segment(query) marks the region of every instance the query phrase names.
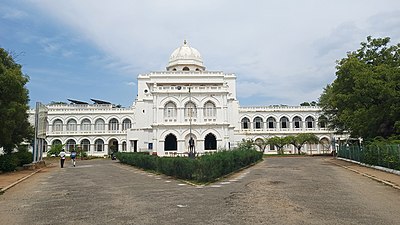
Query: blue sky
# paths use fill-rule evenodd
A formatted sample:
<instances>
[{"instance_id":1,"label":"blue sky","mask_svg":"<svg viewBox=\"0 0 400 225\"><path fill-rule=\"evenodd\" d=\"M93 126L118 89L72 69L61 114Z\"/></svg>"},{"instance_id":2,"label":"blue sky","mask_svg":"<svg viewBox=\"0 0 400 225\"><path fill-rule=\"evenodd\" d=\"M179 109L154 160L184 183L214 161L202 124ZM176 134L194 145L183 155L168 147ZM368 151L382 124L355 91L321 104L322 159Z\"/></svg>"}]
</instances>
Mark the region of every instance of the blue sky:
<instances>
[{"instance_id":1,"label":"blue sky","mask_svg":"<svg viewBox=\"0 0 400 225\"><path fill-rule=\"evenodd\" d=\"M67 102L68 98L91 102L90 98L105 100L128 107L133 103L137 92L136 79L139 74L165 70L170 55L186 38L190 46L198 49L208 70L235 73L237 77L237 96L242 106L263 106L277 104L298 105L302 102L317 100L326 85L335 79L335 61L344 57L348 51L356 50L369 34L374 37L391 37L393 45L400 42L400 0L346 0L328 1L321 0L281 1L265 1L205 0L199 1L167 0L142 1L120 0L113 1L77 0L24 0L18 1L4 0L0 6L0 47L12 52L23 67L23 72L31 78L27 86L30 92L31 108L38 101L46 103L53 101L62 101Z\"/></svg>"}]
</instances>

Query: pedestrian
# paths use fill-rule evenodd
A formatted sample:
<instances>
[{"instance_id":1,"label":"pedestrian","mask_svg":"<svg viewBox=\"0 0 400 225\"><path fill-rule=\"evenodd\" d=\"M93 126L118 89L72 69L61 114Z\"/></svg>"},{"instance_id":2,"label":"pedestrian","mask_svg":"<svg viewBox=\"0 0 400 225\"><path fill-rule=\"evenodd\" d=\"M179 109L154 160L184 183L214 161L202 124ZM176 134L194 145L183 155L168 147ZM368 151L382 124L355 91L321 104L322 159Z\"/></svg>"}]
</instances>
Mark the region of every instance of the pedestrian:
<instances>
[{"instance_id":1,"label":"pedestrian","mask_svg":"<svg viewBox=\"0 0 400 225\"><path fill-rule=\"evenodd\" d=\"M65 157L66 159L66 154L64 150L65 149L62 149L59 155L60 155L60 159L61 167L62 169L64 167Z\"/></svg>"},{"instance_id":2,"label":"pedestrian","mask_svg":"<svg viewBox=\"0 0 400 225\"><path fill-rule=\"evenodd\" d=\"M70 156L73 166L74 167L75 167L76 161L77 152L76 152L74 148L71 152Z\"/></svg>"}]
</instances>

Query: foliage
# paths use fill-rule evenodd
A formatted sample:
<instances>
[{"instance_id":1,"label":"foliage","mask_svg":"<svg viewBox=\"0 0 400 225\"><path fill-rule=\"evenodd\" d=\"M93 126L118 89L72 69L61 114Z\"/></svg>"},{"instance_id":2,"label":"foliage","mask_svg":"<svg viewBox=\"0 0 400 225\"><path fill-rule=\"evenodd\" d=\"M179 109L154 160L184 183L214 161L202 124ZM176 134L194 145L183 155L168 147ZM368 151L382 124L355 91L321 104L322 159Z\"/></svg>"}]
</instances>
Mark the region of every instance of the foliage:
<instances>
[{"instance_id":1,"label":"foliage","mask_svg":"<svg viewBox=\"0 0 400 225\"><path fill-rule=\"evenodd\" d=\"M299 105L301 106L316 106L317 104L317 102L315 101L311 101L313 102L304 102Z\"/></svg>"},{"instance_id":2,"label":"foliage","mask_svg":"<svg viewBox=\"0 0 400 225\"><path fill-rule=\"evenodd\" d=\"M242 142L239 143L238 148L241 149L254 149L255 151L254 144L255 146L255 142L251 139L242 139Z\"/></svg>"},{"instance_id":3,"label":"foliage","mask_svg":"<svg viewBox=\"0 0 400 225\"><path fill-rule=\"evenodd\" d=\"M263 154L255 150L252 145L250 148L241 146L242 147L229 151L222 151L210 154L206 154L195 159L193 159L186 157L159 157L151 155L139 153L124 153L120 152L116 153L116 156L121 162L141 168L158 172L181 179L190 180L196 182L210 182L215 180L222 176L226 175L239 169L261 160Z\"/></svg>"},{"instance_id":4,"label":"foliage","mask_svg":"<svg viewBox=\"0 0 400 225\"><path fill-rule=\"evenodd\" d=\"M301 133L295 136L287 136L287 140L288 139L290 144L292 144L297 150L299 155L300 153L301 155L301 149L304 145L305 144L315 144L319 143L319 139L315 134L309 133Z\"/></svg>"},{"instance_id":5,"label":"foliage","mask_svg":"<svg viewBox=\"0 0 400 225\"><path fill-rule=\"evenodd\" d=\"M25 86L28 81L28 77L21 72L21 65L15 63L13 58L8 52L1 48L0 49L0 145L6 154L10 154L16 146L24 141L24 140L29 142L33 137L33 129L28 120L28 101L29 103L28 91Z\"/></svg>"},{"instance_id":6,"label":"foliage","mask_svg":"<svg viewBox=\"0 0 400 225\"><path fill-rule=\"evenodd\" d=\"M284 152L283 147L288 144L290 144L290 138L286 137L283 137L275 136L268 139L268 144L274 145L277 149L278 154L282 154L283 156Z\"/></svg>"},{"instance_id":7,"label":"foliage","mask_svg":"<svg viewBox=\"0 0 400 225\"><path fill-rule=\"evenodd\" d=\"M346 57L337 62L336 78L333 83L327 86L320 97L319 103L322 108L323 114L327 117L330 128L335 129L339 132L349 131L352 137L362 137L367 140L379 136L386 138L390 136L399 134L400 108L400 44L389 46L390 38L371 38L369 35L366 42L362 42L361 46L358 50L348 53Z\"/></svg>"},{"instance_id":8,"label":"foliage","mask_svg":"<svg viewBox=\"0 0 400 225\"><path fill-rule=\"evenodd\" d=\"M47 151L47 156L49 157L53 155L56 156L58 156L61 151L64 147L64 145L60 144L54 144L56 145L52 145L50 149L50 150Z\"/></svg>"},{"instance_id":9,"label":"foliage","mask_svg":"<svg viewBox=\"0 0 400 225\"><path fill-rule=\"evenodd\" d=\"M18 167L25 165L23 164L28 164L32 162L33 160L33 155L32 153L27 151L28 150L24 147L20 147L17 152L1 155L0 156L0 171L7 172L13 171Z\"/></svg>"},{"instance_id":10,"label":"foliage","mask_svg":"<svg viewBox=\"0 0 400 225\"><path fill-rule=\"evenodd\" d=\"M268 138L258 138L254 141L254 145L256 145L258 147L260 151L264 153L265 149L268 144Z\"/></svg>"},{"instance_id":11,"label":"foliage","mask_svg":"<svg viewBox=\"0 0 400 225\"><path fill-rule=\"evenodd\" d=\"M370 165L380 166L392 169L400 170L400 145L398 144L395 145L385 144L385 142L379 142L374 142L374 144L370 144L365 146L353 145L347 146L349 145L344 145L339 147L338 156L344 158L353 160Z\"/></svg>"},{"instance_id":12,"label":"foliage","mask_svg":"<svg viewBox=\"0 0 400 225\"><path fill-rule=\"evenodd\" d=\"M66 105L69 103L64 102L60 102L52 101L48 104L51 105L58 105L58 104L62 105Z\"/></svg>"}]
</instances>

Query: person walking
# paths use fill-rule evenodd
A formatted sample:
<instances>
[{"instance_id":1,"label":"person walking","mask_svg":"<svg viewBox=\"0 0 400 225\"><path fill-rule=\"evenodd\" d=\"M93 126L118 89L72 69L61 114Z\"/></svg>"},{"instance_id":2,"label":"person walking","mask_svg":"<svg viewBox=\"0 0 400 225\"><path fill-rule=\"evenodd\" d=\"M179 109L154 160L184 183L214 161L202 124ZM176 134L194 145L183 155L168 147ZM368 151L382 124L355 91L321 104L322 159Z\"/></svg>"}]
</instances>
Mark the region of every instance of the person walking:
<instances>
[{"instance_id":1,"label":"person walking","mask_svg":"<svg viewBox=\"0 0 400 225\"><path fill-rule=\"evenodd\" d=\"M73 166L74 167L75 167L76 161L77 152L76 152L74 148L71 152L70 156Z\"/></svg>"},{"instance_id":2,"label":"person walking","mask_svg":"<svg viewBox=\"0 0 400 225\"><path fill-rule=\"evenodd\" d=\"M64 150L65 149L62 149L59 155L60 156L60 160L61 168L65 167L64 166L65 158L66 158L66 154Z\"/></svg>"}]
</instances>

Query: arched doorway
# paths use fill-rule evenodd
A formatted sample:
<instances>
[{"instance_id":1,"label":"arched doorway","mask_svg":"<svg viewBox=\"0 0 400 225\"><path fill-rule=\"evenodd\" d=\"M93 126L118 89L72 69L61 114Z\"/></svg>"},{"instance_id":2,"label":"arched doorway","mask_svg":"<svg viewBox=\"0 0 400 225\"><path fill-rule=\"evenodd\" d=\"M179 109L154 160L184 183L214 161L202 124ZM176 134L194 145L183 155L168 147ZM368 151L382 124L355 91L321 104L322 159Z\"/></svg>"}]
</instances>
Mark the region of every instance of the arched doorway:
<instances>
[{"instance_id":1,"label":"arched doorway","mask_svg":"<svg viewBox=\"0 0 400 225\"><path fill-rule=\"evenodd\" d=\"M110 155L114 152L118 152L118 141L115 139L111 139L108 144L108 154Z\"/></svg>"},{"instance_id":2,"label":"arched doorway","mask_svg":"<svg viewBox=\"0 0 400 225\"><path fill-rule=\"evenodd\" d=\"M325 137L321 139L320 142L320 150L322 150L322 154L329 153L330 153L329 151L331 146L330 141L329 142L328 138Z\"/></svg>"},{"instance_id":3,"label":"arched doorway","mask_svg":"<svg viewBox=\"0 0 400 225\"><path fill-rule=\"evenodd\" d=\"M210 133L206 135L204 143L205 144L204 149L207 150L216 150L217 148L217 141L215 135L211 133Z\"/></svg>"},{"instance_id":4,"label":"arched doorway","mask_svg":"<svg viewBox=\"0 0 400 225\"><path fill-rule=\"evenodd\" d=\"M172 134L168 134L165 138L164 146L164 150L167 151L176 151L177 149L177 140L176 136Z\"/></svg>"}]
</instances>

